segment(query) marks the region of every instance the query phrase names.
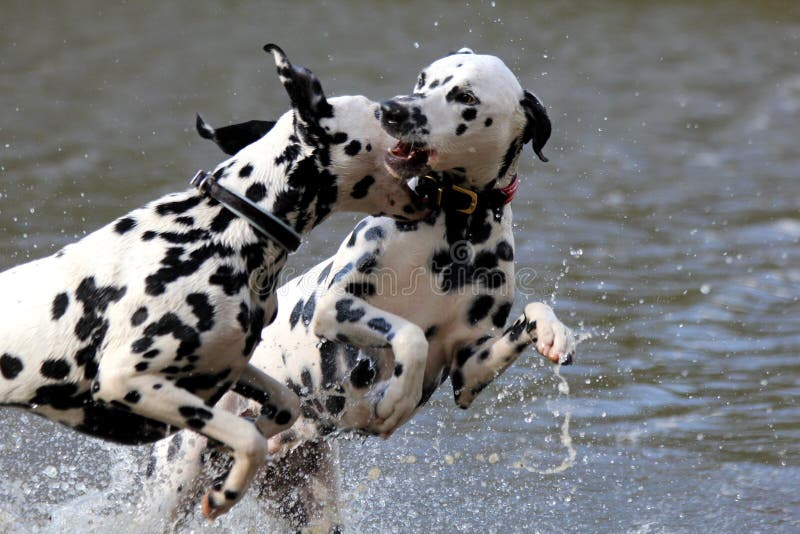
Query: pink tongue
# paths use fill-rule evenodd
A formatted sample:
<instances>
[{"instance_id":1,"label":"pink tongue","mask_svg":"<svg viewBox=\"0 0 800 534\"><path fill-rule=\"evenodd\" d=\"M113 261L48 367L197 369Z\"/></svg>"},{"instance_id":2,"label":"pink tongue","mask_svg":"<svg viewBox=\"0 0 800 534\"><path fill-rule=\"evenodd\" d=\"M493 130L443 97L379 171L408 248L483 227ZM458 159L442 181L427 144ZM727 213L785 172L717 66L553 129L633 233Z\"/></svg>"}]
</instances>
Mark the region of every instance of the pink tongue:
<instances>
[{"instance_id":1,"label":"pink tongue","mask_svg":"<svg viewBox=\"0 0 800 534\"><path fill-rule=\"evenodd\" d=\"M411 156L410 151L411 153L410 147L404 143L400 142L394 147L390 151L391 154L397 157L408 158Z\"/></svg>"}]
</instances>

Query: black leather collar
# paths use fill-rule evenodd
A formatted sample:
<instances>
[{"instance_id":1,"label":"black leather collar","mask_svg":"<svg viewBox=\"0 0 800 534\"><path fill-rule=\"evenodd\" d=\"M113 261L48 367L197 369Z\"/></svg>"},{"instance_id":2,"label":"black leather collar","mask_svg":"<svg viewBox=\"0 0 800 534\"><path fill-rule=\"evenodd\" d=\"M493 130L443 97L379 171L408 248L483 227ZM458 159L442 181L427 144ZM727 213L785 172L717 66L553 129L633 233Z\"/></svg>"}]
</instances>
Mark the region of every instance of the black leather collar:
<instances>
[{"instance_id":1,"label":"black leather collar","mask_svg":"<svg viewBox=\"0 0 800 534\"><path fill-rule=\"evenodd\" d=\"M249 200L236 194L220 185L213 176L200 169L190 180L190 184L204 194L216 200L231 212L247 221L257 232L275 243L288 252L293 252L300 246L301 238L299 234L286 223L271 213L265 211Z\"/></svg>"},{"instance_id":2,"label":"black leather collar","mask_svg":"<svg viewBox=\"0 0 800 534\"><path fill-rule=\"evenodd\" d=\"M516 192L518 181L516 174L510 185L505 188L495 188L488 191L478 192L453 184L447 185L441 184L437 178L431 175L420 177L414 191L422 198L426 200L428 204L441 209L446 212L455 212L467 215L474 213L481 205L491 209L498 208L510 202Z\"/></svg>"}]
</instances>

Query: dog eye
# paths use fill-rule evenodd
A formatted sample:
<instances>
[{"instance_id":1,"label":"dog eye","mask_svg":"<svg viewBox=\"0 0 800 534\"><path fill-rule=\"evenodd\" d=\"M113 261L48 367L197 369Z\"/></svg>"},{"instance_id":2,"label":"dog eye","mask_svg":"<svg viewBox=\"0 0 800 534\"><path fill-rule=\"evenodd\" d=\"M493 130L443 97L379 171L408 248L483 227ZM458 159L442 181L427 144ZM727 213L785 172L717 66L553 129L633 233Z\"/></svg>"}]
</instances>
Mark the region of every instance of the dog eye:
<instances>
[{"instance_id":1,"label":"dog eye","mask_svg":"<svg viewBox=\"0 0 800 534\"><path fill-rule=\"evenodd\" d=\"M467 105L475 105L479 103L478 99L472 94L467 92L457 94L455 100L460 103Z\"/></svg>"}]
</instances>

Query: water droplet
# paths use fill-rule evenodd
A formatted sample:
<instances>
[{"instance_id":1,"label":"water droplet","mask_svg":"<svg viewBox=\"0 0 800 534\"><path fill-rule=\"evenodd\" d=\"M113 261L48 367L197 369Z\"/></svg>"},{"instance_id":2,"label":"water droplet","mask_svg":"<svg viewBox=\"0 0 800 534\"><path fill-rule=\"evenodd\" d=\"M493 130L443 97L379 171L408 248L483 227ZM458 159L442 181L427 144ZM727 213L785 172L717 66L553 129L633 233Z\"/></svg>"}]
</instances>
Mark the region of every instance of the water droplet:
<instances>
[{"instance_id":1,"label":"water droplet","mask_svg":"<svg viewBox=\"0 0 800 534\"><path fill-rule=\"evenodd\" d=\"M570 251L570 255L574 258L579 258L583 255L583 251L581 248L573 249L571 247Z\"/></svg>"},{"instance_id":2,"label":"water droplet","mask_svg":"<svg viewBox=\"0 0 800 534\"><path fill-rule=\"evenodd\" d=\"M700 292L705 295L709 294L711 290L711 286L708 284L702 284L700 288Z\"/></svg>"},{"instance_id":3,"label":"water droplet","mask_svg":"<svg viewBox=\"0 0 800 534\"><path fill-rule=\"evenodd\" d=\"M413 44L414 48L418 49L419 47L420 49L420 44L418 42L414 42Z\"/></svg>"}]
</instances>

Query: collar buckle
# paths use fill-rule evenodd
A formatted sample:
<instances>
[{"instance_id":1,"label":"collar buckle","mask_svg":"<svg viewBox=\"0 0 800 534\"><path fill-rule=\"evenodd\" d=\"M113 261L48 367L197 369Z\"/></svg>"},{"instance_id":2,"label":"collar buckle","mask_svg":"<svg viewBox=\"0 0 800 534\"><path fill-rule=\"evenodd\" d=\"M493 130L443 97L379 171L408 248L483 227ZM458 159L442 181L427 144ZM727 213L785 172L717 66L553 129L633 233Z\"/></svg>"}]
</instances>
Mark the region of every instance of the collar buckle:
<instances>
[{"instance_id":1,"label":"collar buckle","mask_svg":"<svg viewBox=\"0 0 800 534\"><path fill-rule=\"evenodd\" d=\"M469 199L469 205L464 208L456 208L454 211L469 215L475 212L479 201L478 193L469 189L456 185L445 187L440 186L436 179L433 176L427 175L422 177L430 183L435 193L435 205L438 207L442 207L444 196L448 191L466 195Z\"/></svg>"},{"instance_id":2,"label":"collar buckle","mask_svg":"<svg viewBox=\"0 0 800 534\"><path fill-rule=\"evenodd\" d=\"M208 192L207 191L209 173L203 170L198 170L194 176L189 180L189 184L204 193Z\"/></svg>"},{"instance_id":3,"label":"collar buckle","mask_svg":"<svg viewBox=\"0 0 800 534\"><path fill-rule=\"evenodd\" d=\"M467 208L457 209L456 211L466 214L472 214L475 210L477 206L478 202L478 195L475 191L456 185L451 185L452 190L467 195L470 199L470 203Z\"/></svg>"}]
</instances>

